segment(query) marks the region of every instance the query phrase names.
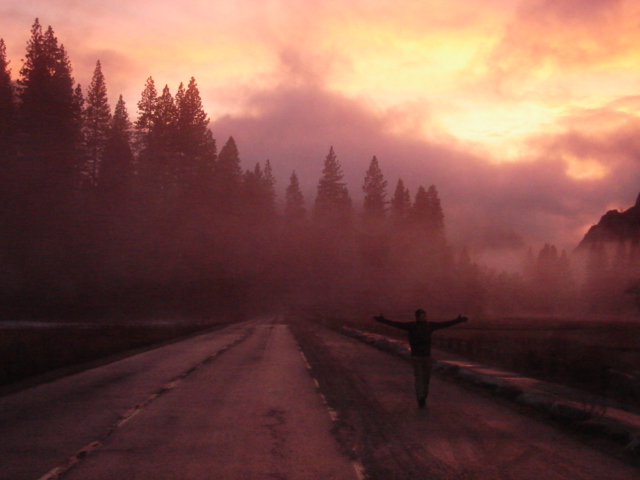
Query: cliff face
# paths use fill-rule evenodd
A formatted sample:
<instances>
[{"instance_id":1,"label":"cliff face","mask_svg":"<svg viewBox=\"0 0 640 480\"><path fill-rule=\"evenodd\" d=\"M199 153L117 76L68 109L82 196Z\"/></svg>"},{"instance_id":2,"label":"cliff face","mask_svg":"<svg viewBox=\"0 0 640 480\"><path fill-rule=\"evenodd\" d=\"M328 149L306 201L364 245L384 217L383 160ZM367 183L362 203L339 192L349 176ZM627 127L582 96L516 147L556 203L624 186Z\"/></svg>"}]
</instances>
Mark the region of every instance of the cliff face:
<instances>
[{"instance_id":1,"label":"cliff face","mask_svg":"<svg viewBox=\"0 0 640 480\"><path fill-rule=\"evenodd\" d=\"M634 206L625 211L611 210L602 216L598 224L591 227L579 245L578 249L586 247L603 242L621 242L630 241L636 243L640 243L640 193Z\"/></svg>"}]
</instances>

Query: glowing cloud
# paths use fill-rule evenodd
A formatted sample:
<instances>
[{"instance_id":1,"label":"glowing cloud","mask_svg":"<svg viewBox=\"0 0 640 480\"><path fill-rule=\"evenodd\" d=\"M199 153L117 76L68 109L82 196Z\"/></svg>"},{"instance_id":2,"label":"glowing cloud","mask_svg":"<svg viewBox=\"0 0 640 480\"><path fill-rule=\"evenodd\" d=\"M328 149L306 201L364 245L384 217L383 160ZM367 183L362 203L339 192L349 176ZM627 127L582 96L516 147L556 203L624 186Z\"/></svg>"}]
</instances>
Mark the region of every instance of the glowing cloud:
<instances>
[{"instance_id":1,"label":"glowing cloud","mask_svg":"<svg viewBox=\"0 0 640 480\"><path fill-rule=\"evenodd\" d=\"M221 142L231 133L238 141L243 160L250 166L269 157L283 182L294 165L303 184L313 184L320 160L333 143L354 192L372 155L377 155L391 184L401 176L410 184L435 183L460 229L477 217L494 224L509 224L528 238L574 242L581 227L596 219L611 201L625 205L634 200L640 187L640 61L640 4L634 0L462 0L454 2L443 0L264 0L186 0L179 5L169 1L115 0L110 2L61 0L37 1L4 0L0 9L3 26L0 36L5 39L14 77L18 75L31 24L37 16L43 25L51 25L69 53L77 82L88 86L96 60L101 60L112 103L122 92L132 115L147 77L152 76L160 88L167 83L172 91L192 76L196 77L215 137Z\"/></svg>"}]
</instances>

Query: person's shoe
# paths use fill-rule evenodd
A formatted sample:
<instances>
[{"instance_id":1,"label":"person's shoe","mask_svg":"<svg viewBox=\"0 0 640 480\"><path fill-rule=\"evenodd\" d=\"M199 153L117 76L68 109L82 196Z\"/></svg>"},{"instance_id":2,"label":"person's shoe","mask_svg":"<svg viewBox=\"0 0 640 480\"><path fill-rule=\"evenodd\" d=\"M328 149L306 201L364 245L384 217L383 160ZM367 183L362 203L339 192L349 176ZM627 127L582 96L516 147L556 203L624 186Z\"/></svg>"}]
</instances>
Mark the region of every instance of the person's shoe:
<instances>
[{"instance_id":1,"label":"person's shoe","mask_svg":"<svg viewBox=\"0 0 640 480\"><path fill-rule=\"evenodd\" d=\"M418 405L420 409L425 408L426 404L426 398L420 398L422 399L418 399Z\"/></svg>"}]
</instances>

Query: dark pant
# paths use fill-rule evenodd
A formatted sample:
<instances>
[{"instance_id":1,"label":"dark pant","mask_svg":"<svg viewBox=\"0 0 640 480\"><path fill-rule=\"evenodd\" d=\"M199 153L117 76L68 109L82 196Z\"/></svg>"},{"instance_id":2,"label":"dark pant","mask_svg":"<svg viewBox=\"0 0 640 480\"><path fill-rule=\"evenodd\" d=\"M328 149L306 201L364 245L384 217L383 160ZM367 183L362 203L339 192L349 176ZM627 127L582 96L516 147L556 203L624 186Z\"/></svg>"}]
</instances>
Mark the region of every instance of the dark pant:
<instances>
[{"instance_id":1,"label":"dark pant","mask_svg":"<svg viewBox=\"0 0 640 480\"><path fill-rule=\"evenodd\" d=\"M432 362L430 357L426 357L412 356L412 360L414 369L415 381L415 386L416 396L418 400L425 399L428 395L431 372Z\"/></svg>"}]
</instances>

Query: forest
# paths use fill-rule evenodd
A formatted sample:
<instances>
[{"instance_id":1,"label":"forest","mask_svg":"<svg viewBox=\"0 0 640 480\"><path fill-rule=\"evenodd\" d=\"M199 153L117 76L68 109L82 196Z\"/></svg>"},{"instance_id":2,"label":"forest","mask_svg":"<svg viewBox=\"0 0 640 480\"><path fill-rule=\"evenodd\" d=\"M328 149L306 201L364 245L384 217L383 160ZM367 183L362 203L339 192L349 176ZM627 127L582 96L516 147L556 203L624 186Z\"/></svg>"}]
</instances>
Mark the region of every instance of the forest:
<instances>
[{"instance_id":1,"label":"forest","mask_svg":"<svg viewBox=\"0 0 640 480\"><path fill-rule=\"evenodd\" d=\"M523 253L523 272L502 272L476 263L465 246L449 244L446 235L446 215L435 186L426 181L413 193L397 178L390 186L375 155L363 176L363 205L355 205L345 182L340 158L331 146L317 156L323 167L315 199L304 198L295 170L290 175L283 199L277 197L274 170L278 159L268 159L244 169L239 147L232 136L217 145L194 77L171 93L168 85L159 90L149 76L132 119L121 94L113 109L108 100L107 81L97 60L91 83L84 89L74 81L70 59L50 26L45 30L36 19L17 78L13 78L4 42L0 39L0 316L4 318L202 318L222 315L241 318L250 314L289 310L335 312L410 312L420 305L435 316L459 313L514 316L529 314L621 313L634 309L632 295L625 295L635 271L620 279L599 253L586 261L585 274L577 274L574 256L551 245Z\"/></svg>"}]
</instances>

